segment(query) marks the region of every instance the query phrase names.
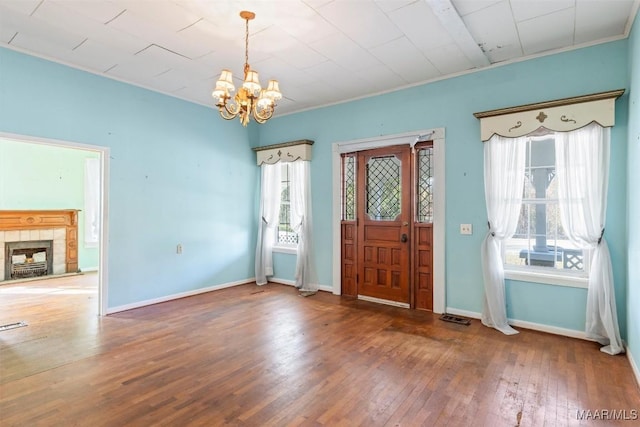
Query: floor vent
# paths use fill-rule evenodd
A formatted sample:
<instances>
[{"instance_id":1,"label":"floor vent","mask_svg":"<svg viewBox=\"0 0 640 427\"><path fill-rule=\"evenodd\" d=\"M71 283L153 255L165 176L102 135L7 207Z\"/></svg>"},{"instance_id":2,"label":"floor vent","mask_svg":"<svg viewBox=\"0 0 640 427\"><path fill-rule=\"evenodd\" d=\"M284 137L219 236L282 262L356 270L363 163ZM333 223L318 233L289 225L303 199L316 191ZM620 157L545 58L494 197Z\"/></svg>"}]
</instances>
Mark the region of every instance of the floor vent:
<instances>
[{"instance_id":1,"label":"floor vent","mask_svg":"<svg viewBox=\"0 0 640 427\"><path fill-rule=\"evenodd\" d=\"M26 322L22 321L19 322L2 325L0 325L0 332L12 329L23 327L28 325Z\"/></svg>"},{"instance_id":2,"label":"floor vent","mask_svg":"<svg viewBox=\"0 0 640 427\"><path fill-rule=\"evenodd\" d=\"M442 320L448 322L460 324L465 325L470 325L471 321L468 319L448 314L444 313L446 314L444 314L440 316L440 320Z\"/></svg>"}]
</instances>

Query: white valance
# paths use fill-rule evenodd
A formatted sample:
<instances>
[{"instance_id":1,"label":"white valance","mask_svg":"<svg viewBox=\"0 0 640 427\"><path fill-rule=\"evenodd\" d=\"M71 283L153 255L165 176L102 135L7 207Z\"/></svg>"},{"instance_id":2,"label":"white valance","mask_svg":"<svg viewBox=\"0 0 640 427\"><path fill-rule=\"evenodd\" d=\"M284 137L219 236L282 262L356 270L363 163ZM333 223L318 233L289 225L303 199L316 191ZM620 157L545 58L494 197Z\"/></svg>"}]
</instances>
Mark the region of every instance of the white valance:
<instances>
[{"instance_id":1,"label":"white valance","mask_svg":"<svg viewBox=\"0 0 640 427\"><path fill-rule=\"evenodd\" d=\"M274 164L278 162L292 162L298 160L302 160L311 161L311 147L315 141L307 140L299 140L290 142L270 145L269 146L257 147L253 148L257 155L257 165L259 166L263 164Z\"/></svg>"},{"instance_id":2,"label":"white valance","mask_svg":"<svg viewBox=\"0 0 640 427\"><path fill-rule=\"evenodd\" d=\"M527 135L542 127L549 130L564 132L581 128L593 122L597 122L603 127L612 127L615 123L615 99L624 94L624 89L605 92L514 107L475 113L474 116L480 120L482 141L487 141L494 135L513 138Z\"/></svg>"}]
</instances>

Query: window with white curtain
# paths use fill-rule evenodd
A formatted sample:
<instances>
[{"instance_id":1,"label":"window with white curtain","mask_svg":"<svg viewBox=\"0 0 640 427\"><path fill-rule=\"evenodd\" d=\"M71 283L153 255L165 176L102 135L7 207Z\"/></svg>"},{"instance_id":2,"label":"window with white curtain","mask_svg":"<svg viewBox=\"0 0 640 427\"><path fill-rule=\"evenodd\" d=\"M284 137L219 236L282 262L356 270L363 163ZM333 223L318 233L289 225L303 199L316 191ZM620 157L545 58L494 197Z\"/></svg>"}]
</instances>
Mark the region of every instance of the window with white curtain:
<instances>
[{"instance_id":1,"label":"window with white curtain","mask_svg":"<svg viewBox=\"0 0 640 427\"><path fill-rule=\"evenodd\" d=\"M546 135L527 137L526 142L526 157L524 173L524 183L522 204L515 234L503 244L503 259L506 270L547 274L572 276L578 278L588 277L590 251L581 249L571 242L563 228L558 203L558 182L556 178L555 139L553 132Z\"/></svg>"},{"instance_id":2,"label":"window with white curtain","mask_svg":"<svg viewBox=\"0 0 640 427\"><path fill-rule=\"evenodd\" d=\"M285 162L281 164L280 206L279 221L277 229L277 233L276 246L294 248L298 242L298 235L292 228L290 224L291 212L291 200L290 196L291 192L291 162Z\"/></svg>"}]
</instances>

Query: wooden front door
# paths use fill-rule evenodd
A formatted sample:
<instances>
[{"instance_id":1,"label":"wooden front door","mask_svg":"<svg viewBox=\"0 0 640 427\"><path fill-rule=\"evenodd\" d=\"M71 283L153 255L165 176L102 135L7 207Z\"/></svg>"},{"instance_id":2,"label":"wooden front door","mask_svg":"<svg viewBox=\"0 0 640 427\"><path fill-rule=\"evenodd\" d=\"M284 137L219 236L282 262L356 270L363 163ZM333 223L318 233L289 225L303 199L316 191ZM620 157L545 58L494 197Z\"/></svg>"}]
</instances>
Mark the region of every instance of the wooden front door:
<instances>
[{"instance_id":1,"label":"wooden front door","mask_svg":"<svg viewBox=\"0 0 640 427\"><path fill-rule=\"evenodd\" d=\"M432 162L433 148L432 141L417 143L414 148L407 146L397 146L344 154L342 162L341 278L343 295L374 298L404 304L411 308L433 310L432 263L433 176Z\"/></svg>"},{"instance_id":2,"label":"wooden front door","mask_svg":"<svg viewBox=\"0 0 640 427\"><path fill-rule=\"evenodd\" d=\"M411 218L411 177L410 152L405 145L366 151L358 154L358 162L360 166L357 180L363 184L358 187L357 195L358 201L358 274L359 282L358 291L359 295L409 304L410 300L410 230L409 225Z\"/></svg>"}]
</instances>

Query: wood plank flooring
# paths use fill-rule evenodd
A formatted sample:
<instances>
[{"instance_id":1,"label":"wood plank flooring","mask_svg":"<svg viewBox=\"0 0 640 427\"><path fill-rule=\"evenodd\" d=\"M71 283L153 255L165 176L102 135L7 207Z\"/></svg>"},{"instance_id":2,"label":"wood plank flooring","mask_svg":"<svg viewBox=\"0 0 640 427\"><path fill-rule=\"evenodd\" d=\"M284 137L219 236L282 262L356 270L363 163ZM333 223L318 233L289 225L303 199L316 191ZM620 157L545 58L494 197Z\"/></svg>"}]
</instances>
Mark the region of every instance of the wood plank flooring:
<instances>
[{"instance_id":1,"label":"wood plank flooring","mask_svg":"<svg viewBox=\"0 0 640 427\"><path fill-rule=\"evenodd\" d=\"M0 325L23 320L30 326L0 332L0 426L486 426L565 426L640 425L640 419L631 420L640 411L640 392L626 357L601 354L598 344L521 329L521 334L508 337L473 320L470 326L441 322L437 315L368 303L323 293L303 299L293 288L282 285L244 285L99 318L97 314L96 275L85 275L0 286ZM597 419L602 410L616 411L617 421Z\"/></svg>"}]
</instances>

